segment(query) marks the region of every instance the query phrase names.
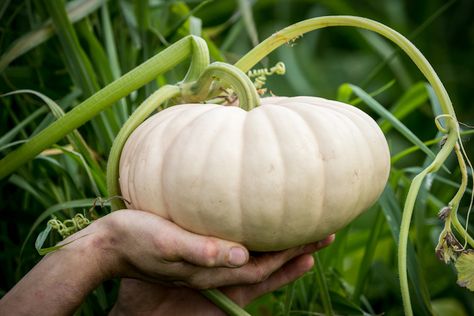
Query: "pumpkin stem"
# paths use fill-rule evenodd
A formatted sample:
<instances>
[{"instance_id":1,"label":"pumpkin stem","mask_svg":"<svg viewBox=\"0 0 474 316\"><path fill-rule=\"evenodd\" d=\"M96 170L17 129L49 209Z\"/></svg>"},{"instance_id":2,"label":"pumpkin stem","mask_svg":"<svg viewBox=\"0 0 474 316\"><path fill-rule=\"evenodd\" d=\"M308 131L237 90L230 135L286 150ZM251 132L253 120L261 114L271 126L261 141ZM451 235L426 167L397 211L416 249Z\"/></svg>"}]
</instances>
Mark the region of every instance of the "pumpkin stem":
<instances>
[{"instance_id":1,"label":"pumpkin stem","mask_svg":"<svg viewBox=\"0 0 474 316\"><path fill-rule=\"evenodd\" d=\"M159 89L146 99L133 113L120 130L114 141L110 151L107 167L107 181L108 197L121 196L119 181L119 164L121 153L126 141L130 135L154 110L168 99L178 96L181 90L176 86L168 85ZM113 199L111 202L112 210L114 211L126 207L122 199Z\"/></svg>"},{"instance_id":2,"label":"pumpkin stem","mask_svg":"<svg viewBox=\"0 0 474 316\"><path fill-rule=\"evenodd\" d=\"M240 107L248 111L257 106L260 105L260 99L254 85L247 75L244 74L241 70L234 66L229 64L219 62L215 62L208 66L202 73L198 80L194 82L181 84L181 91L182 99L186 102L199 102L205 100L214 90L213 83L216 79L221 81L225 85L230 86L238 96Z\"/></svg>"}]
</instances>

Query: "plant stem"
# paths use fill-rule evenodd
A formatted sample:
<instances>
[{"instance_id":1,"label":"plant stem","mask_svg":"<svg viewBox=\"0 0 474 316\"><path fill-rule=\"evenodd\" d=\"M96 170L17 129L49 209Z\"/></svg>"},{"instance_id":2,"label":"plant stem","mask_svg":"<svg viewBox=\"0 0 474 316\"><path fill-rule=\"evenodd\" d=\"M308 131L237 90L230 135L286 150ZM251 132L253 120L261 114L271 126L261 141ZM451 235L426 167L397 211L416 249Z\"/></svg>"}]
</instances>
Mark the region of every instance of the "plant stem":
<instances>
[{"instance_id":1,"label":"plant stem","mask_svg":"<svg viewBox=\"0 0 474 316\"><path fill-rule=\"evenodd\" d=\"M246 72L261 60L274 50L284 44L287 44L301 36L305 33L318 29L336 26L350 26L369 30L377 33L387 38L399 46L412 60L418 67L433 87L436 94L440 101L443 112L456 117L449 97L442 83L429 63L419 50L407 39L401 34L381 23L369 19L352 16L326 16L304 20L287 27L275 33L257 46L241 58L235 65L243 71Z\"/></svg>"},{"instance_id":2,"label":"plant stem","mask_svg":"<svg viewBox=\"0 0 474 316\"><path fill-rule=\"evenodd\" d=\"M202 290L201 293L206 297L213 302L230 316L250 316L250 314L248 313L234 302L228 298L228 297L218 290L212 289L207 290Z\"/></svg>"},{"instance_id":3,"label":"plant stem","mask_svg":"<svg viewBox=\"0 0 474 316\"><path fill-rule=\"evenodd\" d=\"M320 258L318 253L317 252L314 256L315 260L315 271L316 279L321 295L321 299L324 311L324 315L328 316L332 316L334 315L334 311L333 311L328 288L325 277L324 276L323 269Z\"/></svg>"},{"instance_id":4,"label":"plant stem","mask_svg":"<svg viewBox=\"0 0 474 316\"><path fill-rule=\"evenodd\" d=\"M466 164L463 158L462 153L458 144L456 144L455 148L455 152L458 160L461 171L462 179L460 187L458 191L449 204L452 209L451 213L448 215L451 220L452 224L457 232L465 239L465 244L467 243L474 248L474 240L469 234L465 228L461 224L457 216L457 213L461 199L467 187L468 181ZM467 217L466 224L469 222Z\"/></svg>"},{"instance_id":5,"label":"plant stem","mask_svg":"<svg viewBox=\"0 0 474 316\"><path fill-rule=\"evenodd\" d=\"M109 106L113 104L123 97L141 87L148 82L154 79L159 75L170 70L190 56L193 52L193 41L204 41L197 37L191 36L187 36L156 55L150 59L94 94L70 111L62 118L54 122L19 148L9 154L0 161L0 179L4 178L37 155L43 150L55 143L66 135L92 118Z\"/></svg>"},{"instance_id":6,"label":"plant stem","mask_svg":"<svg viewBox=\"0 0 474 316\"><path fill-rule=\"evenodd\" d=\"M239 106L248 111L260 104L260 99L253 83L241 70L232 65L220 62L216 62L208 66L196 82L182 85L182 96L185 101L200 101L205 100L209 93L211 85L216 78L233 88L239 99Z\"/></svg>"},{"instance_id":7,"label":"plant stem","mask_svg":"<svg viewBox=\"0 0 474 316\"><path fill-rule=\"evenodd\" d=\"M110 152L107 167L107 179L108 197L121 196L119 181L119 165L121 153L126 141L132 132L158 107L168 99L178 96L180 93L180 88L176 86L168 85L159 89L146 99L133 113L123 126L115 139ZM114 211L125 207L124 202L120 199L111 199L112 211Z\"/></svg>"},{"instance_id":8,"label":"plant stem","mask_svg":"<svg viewBox=\"0 0 474 316\"><path fill-rule=\"evenodd\" d=\"M448 136L447 140L443 147L437 155L434 161L414 178L408 192L403 212L400 230L399 246L398 251L398 259L400 283L405 315L409 316L413 314L410 298L407 271L407 253L408 235L411 219L413 212L414 206L418 192L424 179L427 174L438 170L451 152L457 141L457 134L455 131L451 131Z\"/></svg>"},{"instance_id":9,"label":"plant stem","mask_svg":"<svg viewBox=\"0 0 474 316\"><path fill-rule=\"evenodd\" d=\"M424 178L428 173L436 171L444 162L455 146L459 133L459 129L454 109L447 92L433 68L422 54L411 42L398 32L378 22L364 18L349 16L325 16L306 20L292 25L274 34L254 48L238 61L235 66L243 70L247 71L271 52L283 44L292 42L305 33L317 29L333 26L350 26L373 31L389 39L401 48L417 66L431 85L435 94L439 100L442 111L453 119L447 121L448 140L429 166L413 179L406 201L400 230L399 255L399 266L400 282L405 314L413 315L408 285L407 268L407 246L409 229L415 201L421 184Z\"/></svg>"}]
</instances>

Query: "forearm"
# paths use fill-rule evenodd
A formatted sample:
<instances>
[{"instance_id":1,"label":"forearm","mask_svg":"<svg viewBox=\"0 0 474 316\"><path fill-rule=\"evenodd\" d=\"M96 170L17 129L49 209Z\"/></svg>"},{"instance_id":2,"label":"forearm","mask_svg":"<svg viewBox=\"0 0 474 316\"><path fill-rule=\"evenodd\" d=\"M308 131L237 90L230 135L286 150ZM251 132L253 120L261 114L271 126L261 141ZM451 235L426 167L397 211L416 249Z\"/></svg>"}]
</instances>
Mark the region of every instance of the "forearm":
<instances>
[{"instance_id":1,"label":"forearm","mask_svg":"<svg viewBox=\"0 0 474 316\"><path fill-rule=\"evenodd\" d=\"M108 241L103 232L92 227L77 235L71 236L68 241L75 240L60 249L46 256L10 291L0 301L0 315L70 315L78 308L87 295L103 281L111 276L109 256L105 255Z\"/></svg>"}]
</instances>

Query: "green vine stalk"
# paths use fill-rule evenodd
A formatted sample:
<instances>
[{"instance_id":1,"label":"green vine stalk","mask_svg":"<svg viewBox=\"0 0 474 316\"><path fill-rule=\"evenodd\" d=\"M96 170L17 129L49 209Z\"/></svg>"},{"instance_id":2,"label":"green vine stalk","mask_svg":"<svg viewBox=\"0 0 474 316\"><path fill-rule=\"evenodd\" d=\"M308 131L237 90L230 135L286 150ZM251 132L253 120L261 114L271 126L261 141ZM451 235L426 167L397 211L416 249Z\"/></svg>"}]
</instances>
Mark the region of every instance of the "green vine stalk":
<instances>
[{"instance_id":1,"label":"green vine stalk","mask_svg":"<svg viewBox=\"0 0 474 316\"><path fill-rule=\"evenodd\" d=\"M351 16L326 16L306 20L292 25L277 32L262 42L239 60L235 65L244 71L248 70L278 47L285 44L291 43L307 32L323 28L337 26L349 26L369 30L379 34L392 41L404 51L416 65L431 85L440 103L443 113L450 118L446 123L447 128L442 130L448 134L446 142L431 164L413 179L404 207L399 240L398 261L401 289L405 315L413 315L410 297L407 270L407 249L409 229L417 194L425 176L429 173L436 172L454 149L459 137L459 128L454 109L446 89L430 64L420 51L404 36L383 24L369 19ZM450 202L453 208L457 209L459 199ZM458 193L462 196L464 192L462 187ZM461 173L467 173L466 169L461 168ZM462 235L467 237L466 232ZM455 211L450 213L455 215Z\"/></svg>"},{"instance_id":2,"label":"green vine stalk","mask_svg":"<svg viewBox=\"0 0 474 316\"><path fill-rule=\"evenodd\" d=\"M205 46L207 46L202 38L190 35L178 41L174 44L156 55L97 92L70 111L63 117L54 122L16 150L10 153L0 161L0 180L4 178L21 166L32 159L44 150L57 142L72 131L90 120L98 114L125 96L138 89L192 56L196 49L201 49ZM189 76L194 76L197 74L193 73Z\"/></svg>"}]
</instances>

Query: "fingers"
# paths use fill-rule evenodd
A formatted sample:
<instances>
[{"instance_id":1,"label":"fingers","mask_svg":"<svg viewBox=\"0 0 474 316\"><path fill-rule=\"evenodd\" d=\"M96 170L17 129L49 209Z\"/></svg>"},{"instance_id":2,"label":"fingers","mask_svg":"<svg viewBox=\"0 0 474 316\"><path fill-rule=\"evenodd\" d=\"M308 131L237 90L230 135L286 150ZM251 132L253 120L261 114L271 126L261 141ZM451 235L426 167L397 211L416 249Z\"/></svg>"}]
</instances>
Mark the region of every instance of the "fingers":
<instances>
[{"instance_id":1,"label":"fingers","mask_svg":"<svg viewBox=\"0 0 474 316\"><path fill-rule=\"evenodd\" d=\"M304 246L304 253L313 253L326 247L333 243L335 239L335 234L333 234L326 237L326 238L315 243L309 244Z\"/></svg>"},{"instance_id":2,"label":"fingers","mask_svg":"<svg viewBox=\"0 0 474 316\"><path fill-rule=\"evenodd\" d=\"M115 218L119 220L124 236L128 236L133 235L133 243L142 245L136 252L143 252L143 245L151 244L152 249L148 249L155 254L155 259L161 262L188 262L196 266L209 267L236 267L244 265L248 260L249 254L246 248L237 243L213 237L202 236L185 230L172 222L154 214L141 211L131 210L122 210L114 212Z\"/></svg>"},{"instance_id":3,"label":"fingers","mask_svg":"<svg viewBox=\"0 0 474 316\"><path fill-rule=\"evenodd\" d=\"M163 218L146 212L129 210L122 210L113 213L116 240L117 248L122 250L121 257L123 257L121 268L116 274L123 277L137 277L149 280L162 281L169 284L177 283L200 289L242 284L256 284L264 281L293 258L316 251L328 245L335 239L333 235L319 242L282 251L263 254L257 257L250 257L246 248L237 243L213 237L202 236L186 231L175 224Z\"/></svg>"},{"instance_id":4,"label":"fingers","mask_svg":"<svg viewBox=\"0 0 474 316\"><path fill-rule=\"evenodd\" d=\"M238 267L246 264L249 258L249 254L246 248L239 244L233 242L227 241L212 237L207 237L193 234L186 231L177 236L177 243L176 254L178 258L196 265L206 267Z\"/></svg>"},{"instance_id":5,"label":"fingers","mask_svg":"<svg viewBox=\"0 0 474 316\"><path fill-rule=\"evenodd\" d=\"M240 306L244 306L260 296L278 289L285 285L294 281L310 270L314 265L314 260L311 254L303 254L286 263L283 267L272 274L269 278L262 282L252 285L246 286L244 291L242 286L236 286L223 289L223 292L226 294Z\"/></svg>"},{"instance_id":6,"label":"fingers","mask_svg":"<svg viewBox=\"0 0 474 316\"><path fill-rule=\"evenodd\" d=\"M197 269L186 281L190 287L202 289L209 288L213 288L231 285L242 284L253 284L261 282L265 280L273 273L282 267L287 262L293 258L304 253L305 247L298 247L278 252L261 254L263 255L256 257L251 257L248 263L242 267L229 269L230 268L211 268Z\"/></svg>"}]
</instances>

